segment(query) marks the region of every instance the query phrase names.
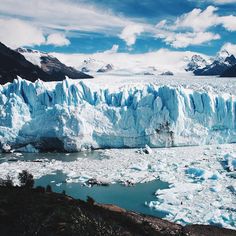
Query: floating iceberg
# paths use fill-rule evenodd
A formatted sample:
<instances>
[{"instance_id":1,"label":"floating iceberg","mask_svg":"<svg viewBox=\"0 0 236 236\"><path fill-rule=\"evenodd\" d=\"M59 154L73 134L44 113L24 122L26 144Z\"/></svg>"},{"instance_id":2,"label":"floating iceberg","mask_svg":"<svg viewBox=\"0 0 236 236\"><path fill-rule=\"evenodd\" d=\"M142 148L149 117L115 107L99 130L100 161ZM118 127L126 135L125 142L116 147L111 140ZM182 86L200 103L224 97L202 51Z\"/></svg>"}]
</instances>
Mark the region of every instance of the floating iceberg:
<instances>
[{"instance_id":1,"label":"floating iceberg","mask_svg":"<svg viewBox=\"0 0 236 236\"><path fill-rule=\"evenodd\" d=\"M236 156L234 155L226 154L224 157L225 161L227 162L227 166L230 172L231 171L236 171Z\"/></svg>"},{"instance_id":2,"label":"floating iceberg","mask_svg":"<svg viewBox=\"0 0 236 236\"><path fill-rule=\"evenodd\" d=\"M97 149L102 148L144 147L146 144L151 147L161 147L195 145L236 142L236 100L233 94L218 94L207 91L195 91L189 88L151 83L131 86L126 85L115 89L99 88L83 81L73 81L68 79L57 83L44 83L40 81L33 83L20 79L0 87L0 141L2 145L6 144L15 149L31 144L32 150L55 150L72 152L87 148Z\"/></svg>"}]
</instances>

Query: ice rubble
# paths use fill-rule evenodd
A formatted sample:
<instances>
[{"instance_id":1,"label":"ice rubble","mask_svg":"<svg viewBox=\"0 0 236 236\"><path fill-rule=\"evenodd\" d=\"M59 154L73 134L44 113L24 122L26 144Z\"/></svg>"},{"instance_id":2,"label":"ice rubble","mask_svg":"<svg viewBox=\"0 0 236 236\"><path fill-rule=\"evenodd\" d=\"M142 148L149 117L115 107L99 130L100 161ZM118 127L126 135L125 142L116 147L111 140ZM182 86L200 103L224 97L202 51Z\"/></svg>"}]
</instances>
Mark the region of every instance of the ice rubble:
<instances>
[{"instance_id":1,"label":"ice rubble","mask_svg":"<svg viewBox=\"0 0 236 236\"><path fill-rule=\"evenodd\" d=\"M68 79L62 82L54 83L44 83L38 80L35 84L20 79L0 87L0 143L9 145L13 148L21 148L29 144L36 149L46 150L50 148L58 150L65 150L69 152L77 151L86 148L98 148L143 147L147 144L151 147L198 145L216 143L230 143L236 141L236 101L235 96L229 93L217 94L212 91L195 91L180 85L174 86L149 83L135 84L131 86L125 85L112 90L109 86L97 87L82 81L72 81Z\"/></svg>"},{"instance_id":2,"label":"ice rubble","mask_svg":"<svg viewBox=\"0 0 236 236\"><path fill-rule=\"evenodd\" d=\"M53 159L41 159L37 161L24 161L23 154L19 153L15 153L9 154L11 158L16 157L14 162L2 162L0 165L0 178L4 178L9 174L17 184L17 174L25 169L31 172L35 178L39 178L48 174L56 174L57 170L62 172L67 176L66 183L77 182L85 183L90 179L95 179L107 183L119 182L128 183L142 183L160 178L160 180L170 183L169 189L157 190L156 194L157 200L145 203L147 206L166 213L166 219L183 224L191 223L200 224L217 224L224 227L236 229L236 176L230 175L236 172L228 169L224 162L226 157L232 157L236 155L236 144L225 144L221 145L186 147L153 149L149 155L144 154L136 149L115 149L99 150L94 152L99 154L97 159L91 158L87 152L83 153L84 157L69 162ZM44 154L36 154L35 159L38 156L47 156ZM69 156L80 155L70 153Z\"/></svg>"}]
</instances>

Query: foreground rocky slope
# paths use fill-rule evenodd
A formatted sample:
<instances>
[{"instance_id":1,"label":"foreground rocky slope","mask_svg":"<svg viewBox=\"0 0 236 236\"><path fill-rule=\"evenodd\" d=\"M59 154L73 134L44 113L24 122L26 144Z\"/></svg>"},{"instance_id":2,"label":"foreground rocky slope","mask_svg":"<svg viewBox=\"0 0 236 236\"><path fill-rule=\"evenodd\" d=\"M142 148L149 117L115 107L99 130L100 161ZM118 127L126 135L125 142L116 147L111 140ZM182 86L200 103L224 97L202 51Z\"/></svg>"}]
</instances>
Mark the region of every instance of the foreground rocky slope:
<instances>
[{"instance_id":1,"label":"foreground rocky slope","mask_svg":"<svg viewBox=\"0 0 236 236\"><path fill-rule=\"evenodd\" d=\"M18 235L16 236L47 235L47 236L54 235L89 235L149 235L198 236L234 236L236 232L232 230L223 229L212 226L195 225L184 227L161 219L130 212L113 205L102 205L94 203L91 199L88 203L79 200L75 200L65 195L49 192L44 192L44 189L27 189L16 187L0 187L0 232L1 236Z\"/></svg>"}]
</instances>

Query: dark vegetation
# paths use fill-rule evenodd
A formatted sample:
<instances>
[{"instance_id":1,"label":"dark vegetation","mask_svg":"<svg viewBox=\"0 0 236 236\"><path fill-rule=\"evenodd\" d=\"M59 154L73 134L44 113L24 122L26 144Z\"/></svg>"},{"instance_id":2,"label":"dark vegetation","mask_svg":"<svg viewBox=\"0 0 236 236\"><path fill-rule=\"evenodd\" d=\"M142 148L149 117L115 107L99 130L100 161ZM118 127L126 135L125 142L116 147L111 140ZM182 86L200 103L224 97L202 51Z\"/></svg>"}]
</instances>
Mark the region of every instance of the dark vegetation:
<instances>
[{"instance_id":1,"label":"dark vegetation","mask_svg":"<svg viewBox=\"0 0 236 236\"><path fill-rule=\"evenodd\" d=\"M53 236L57 235L64 236L72 236L79 235L84 236L89 235L94 236L99 235L103 236L110 235L142 235L189 236L235 236L236 232L231 230L224 229L212 226L192 225L185 227L157 218L131 212L125 210L116 206L107 204L98 204L90 197L87 198L87 202L80 200L76 200L66 195L52 192L51 186L33 188L34 181L32 175L26 171L19 174L20 186L14 186L9 176L6 180L1 180L0 185L0 236L30 236L34 235L43 236Z\"/></svg>"},{"instance_id":2,"label":"dark vegetation","mask_svg":"<svg viewBox=\"0 0 236 236\"><path fill-rule=\"evenodd\" d=\"M34 184L34 182L33 175L29 173L25 170L23 170L20 174L19 172L18 178L22 187L30 189L31 188L33 188Z\"/></svg>"}]
</instances>

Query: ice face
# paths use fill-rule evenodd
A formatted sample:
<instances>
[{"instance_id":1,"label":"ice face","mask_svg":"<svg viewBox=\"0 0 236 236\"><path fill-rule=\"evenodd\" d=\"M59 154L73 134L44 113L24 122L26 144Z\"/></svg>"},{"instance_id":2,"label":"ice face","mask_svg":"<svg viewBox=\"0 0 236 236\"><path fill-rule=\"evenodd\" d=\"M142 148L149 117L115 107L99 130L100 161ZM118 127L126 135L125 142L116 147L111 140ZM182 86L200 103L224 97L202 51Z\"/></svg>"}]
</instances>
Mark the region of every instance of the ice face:
<instances>
[{"instance_id":1,"label":"ice face","mask_svg":"<svg viewBox=\"0 0 236 236\"><path fill-rule=\"evenodd\" d=\"M162 147L175 146L198 145L216 143L228 143L236 141L235 119L236 107L236 100L233 94L219 94L209 91L196 91L182 86L158 85L154 83L145 83L141 85L119 87L112 91L108 88L98 88L82 81L75 82L68 79L62 82L54 83L45 83L38 81L34 84L20 79L1 87L0 102L1 113L0 122L0 141L15 148L20 148L29 144L39 149L52 147L58 150L78 151L84 148L101 148L144 147L146 144L151 147Z\"/></svg>"}]
</instances>

